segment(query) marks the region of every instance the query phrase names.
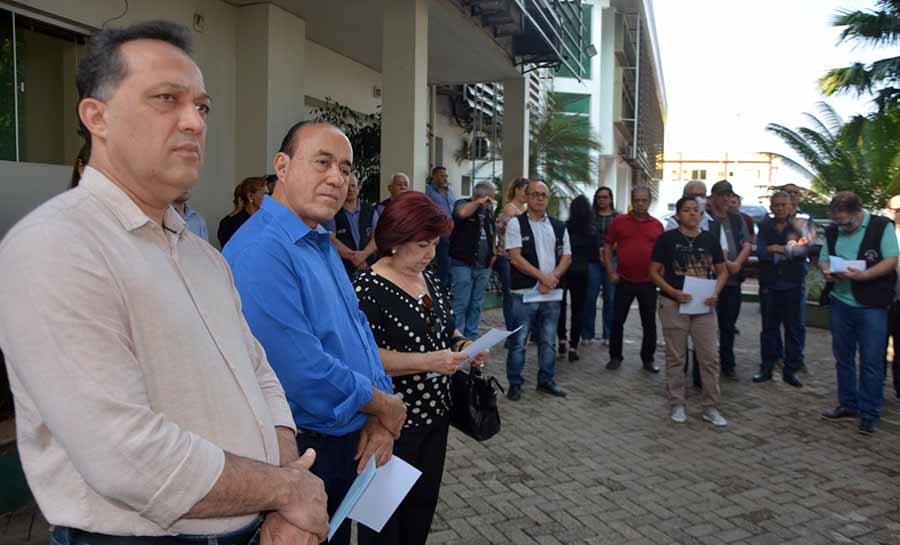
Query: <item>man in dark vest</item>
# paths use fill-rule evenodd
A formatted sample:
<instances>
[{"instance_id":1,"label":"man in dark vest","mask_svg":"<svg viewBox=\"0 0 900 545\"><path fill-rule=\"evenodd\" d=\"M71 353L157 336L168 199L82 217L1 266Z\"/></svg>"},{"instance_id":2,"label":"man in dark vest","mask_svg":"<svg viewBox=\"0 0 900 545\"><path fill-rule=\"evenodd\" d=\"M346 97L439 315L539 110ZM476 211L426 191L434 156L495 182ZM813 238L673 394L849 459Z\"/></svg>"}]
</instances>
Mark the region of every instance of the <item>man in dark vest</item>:
<instances>
[{"instance_id":1,"label":"man in dark vest","mask_svg":"<svg viewBox=\"0 0 900 545\"><path fill-rule=\"evenodd\" d=\"M467 338L474 340L477 336L483 296L489 282L493 261L496 229L491 211L496 190L491 182L479 182L475 187L471 198L458 200L454 206L454 227L449 240L450 274L453 291L453 308L457 329Z\"/></svg>"},{"instance_id":2,"label":"man in dark vest","mask_svg":"<svg viewBox=\"0 0 900 545\"><path fill-rule=\"evenodd\" d=\"M759 383L771 380L774 367L780 357L779 348L784 345L784 364L782 377L784 382L798 388L802 386L796 375L802 365L802 342L800 334L800 318L804 291L806 256L809 245L800 243L805 236L790 220L790 196L781 190L771 195L770 206L772 217L767 217L760 223L757 238L757 255L759 259L759 279L762 320L760 372L753 376L753 382ZM782 323L784 328L784 342L780 341Z\"/></svg>"},{"instance_id":3,"label":"man in dark vest","mask_svg":"<svg viewBox=\"0 0 900 545\"><path fill-rule=\"evenodd\" d=\"M390 196L377 204L376 209L379 215L382 215L384 208L389 205L392 199L400 194L409 190L409 178L404 172L397 172L392 176L391 181L387 188Z\"/></svg>"},{"instance_id":4,"label":"man in dark vest","mask_svg":"<svg viewBox=\"0 0 900 545\"><path fill-rule=\"evenodd\" d=\"M338 211L333 220L326 224L325 228L331 233L330 237L340 256L347 272L351 280L355 277L356 273L375 262L377 249L373 235L378 219L378 214L374 207L359 201L359 183L357 177L351 174L346 198L343 208Z\"/></svg>"},{"instance_id":5,"label":"man in dark vest","mask_svg":"<svg viewBox=\"0 0 900 545\"><path fill-rule=\"evenodd\" d=\"M752 252L752 248L747 227L740 215L729 212L730 201L734 193L731 183L726 180L721 180L712 186L709 202L711 219L708 231L721 243L729 276L725 287L720 292L716 309L719 340L719 348L721 371L721 376L731 380L736 380L734 345L737 320L740 312L741 300L742 267Z\"/></svg>"},{"instance_id":6,"label":"man in dark vest","mask_svg":"<svg viewBox=\"0 0 900 545\"><path fill-rule=\"evenodd\" d=\"M528 212L508 221L506 229L505 247L508 252L511 264L511 281L512 311L515 327L521 327L511 338L507 359L507 374L509 382L508 398L513 401L520 400L523 381L522 373L525 363L526 342L531 324L535 323L538 329L539 365L537 390L558 397L565 397L566 393L555 383L555 341L562 297L559 281L571 263L571 251L569 237L564 224L546 214L549 192L547 185L540 181L532 181L527 189ZM526 295L529 299L543 296L544 301L525 302Z\"/></svg>"},{"instance_id":7,"label":"man in dark vest","mask_svg":"<svg viewBox=\"0 0 900 545\"><path fill-rule=\"evenodd\" d=\"M859 432L866 435L873 434L883 403L884 366L888 325L888 309L893 300L897 259L900 254L893 222L881 216L874 216L863 210L861 200L853 192L838 192L831 201L829 207L834 224L826 229L826 242L820 255L820 266L829 284L824 295L828 300L833 354L836 361L839 406L822 414L825 419L833 421L860 416ZM853 261L860 260L865 262L864 267L850 265L845 272L838 272L836 258ZM856 355L858 345L860 369L856 369Z\"/></svg>"}]
</instances>

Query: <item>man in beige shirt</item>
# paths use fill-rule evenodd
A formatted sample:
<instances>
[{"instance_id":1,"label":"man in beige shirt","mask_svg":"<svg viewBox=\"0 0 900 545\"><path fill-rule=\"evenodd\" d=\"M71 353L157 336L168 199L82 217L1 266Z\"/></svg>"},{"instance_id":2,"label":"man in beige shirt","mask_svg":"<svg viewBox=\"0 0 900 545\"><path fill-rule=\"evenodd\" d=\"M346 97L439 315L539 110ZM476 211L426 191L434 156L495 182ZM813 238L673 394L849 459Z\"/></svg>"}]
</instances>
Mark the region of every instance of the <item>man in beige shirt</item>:
<instances>
[{"instance_id":1,"label":"man in beige shirt","mask_svg":"<svg viewBox=\"0 0 900 545\"><path fill-rule=\"evenodd\" d=\"M74 545L186 543L185 535L214 536L220 545L245 544L261 537L263 542L318 543L327 535L326 499L322 482L308 471L316 455L311 450L298 457L293 420L282 389L244 319L228 266L219 253L192 233L169 204L196 183L202 163L210 103L200 70L189 55L190 31L173 23L151 22L117 30L106 29L95 34L78 68L79 118L93 149L80 186L48 201L16 225L0 244L0 301L0 344L5 352L16 406L19 451L31 489L45 517L54 527L51 542Z\"/></svg>"}]
</instances>

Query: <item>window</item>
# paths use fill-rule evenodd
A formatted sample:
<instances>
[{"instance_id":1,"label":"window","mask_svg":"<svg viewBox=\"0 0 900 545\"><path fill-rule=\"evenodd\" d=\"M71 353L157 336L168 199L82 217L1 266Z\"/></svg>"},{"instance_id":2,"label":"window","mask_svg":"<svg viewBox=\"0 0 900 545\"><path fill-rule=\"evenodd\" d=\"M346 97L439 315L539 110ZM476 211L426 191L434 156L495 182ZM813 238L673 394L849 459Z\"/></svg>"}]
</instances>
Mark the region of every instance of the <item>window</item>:
<instances>
[{"instance_id":1,"label":"window","mask_svg":"<svg viewBox=\"0 0 900 545\"><path fill-rule=\"evenodd\" d=\"M590 102L591 96L586 94L568 93L553 93L561 110L567 113L585 115L589 115L590 111Z\"/></svg>"},{"instance_id":2,"label":"window","mask_svg":"<svg viewBox=\"0 0 900 545\"><path fill-rule=\"evenodd\" d=\"M587 55L585 49L591 44L592 36L592 6L588 5L582 5L582 31L581 41L583 45L581 53L581 76L585 79L591 79L591 57ZM565 65L561 65L556 75L559 77L571 78L575 77L569 69ZM577 52L579 48L577 44L572 43L567 33L563 33L564 39L569 48L574 52ZM578 65L579 59L566 59L574 67ZM571 26L566 23L563 23L569 26L571 31Z\"/></svg>"},{"instance_id":3,"label":"window","mask_svg":"<svg viewBox=\"0 0 900 545\"><path fill-rule=\"evenodd\" d=\"M679 170L675 169L671 171L672 179L672 180L677 181L678 181L681 179L679 174Z\"/></svg>"},{"instance_id":4,"label":"window","mask_svg":"<svg viewBox=\"0 0 900 545\"><path fill-rule=\"evenodd\" d=\"M80 149L81 141L77 134L75 70L86 40L86 35L8 10L0 8L0 160L54 164L71 164Z\"/></svg>"},{"instance_id":5,"label":"window","mask_svg":"<svg viewBox=\"0 0 900 545\"><path fill-rule=\"evenodd\" d=\"M473 189L472 177L468 175L463 175L461 178L461 187L460 192L462 197L471 197Z\"/></svg>"},{"instance_id":6,"label":"window","mask_svg":"<svg viewBox=\"0 0 900 545\"><path fill-rule=\"evenodd\" d=\"M443 159L443 137L434 137L434 165L438 166L444 164Z\"/></svg>"},{"instance_id":7,"label":"window","mask_svg":"<svg viewBox=\"0 0 900 545\"><path fill-rule=\"evenodd\" d=\"M667 207L669 212L674 212L676 208L676 204L678 203L669 203Z\"/></svg>"},{"instance_id":8,"label":"window","mask_svg":"<svg viewBox=\"0 0 900 545\"><path fill-rule=\"evenodd\" d=\"M697 169L691 171L691 180L707 180L707 171L704 169L695 170Z\"/></svg>"}]
</instances>

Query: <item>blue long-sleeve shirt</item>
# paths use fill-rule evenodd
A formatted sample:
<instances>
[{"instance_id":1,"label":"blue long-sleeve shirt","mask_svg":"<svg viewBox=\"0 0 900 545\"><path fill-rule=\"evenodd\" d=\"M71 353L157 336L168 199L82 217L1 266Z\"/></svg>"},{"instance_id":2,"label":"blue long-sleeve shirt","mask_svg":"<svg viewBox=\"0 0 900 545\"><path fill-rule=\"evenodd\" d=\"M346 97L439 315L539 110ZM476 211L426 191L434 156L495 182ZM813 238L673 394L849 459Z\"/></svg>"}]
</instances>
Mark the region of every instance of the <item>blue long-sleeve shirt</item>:
<instances>
[{"instance_id":1,"label":"blue long-sleeve shirt","mask_svg":"<svg viewBox=\"0 0 900 545\"><path fill-rule=\"evenodd\" d=\"M320 226L313 231L284 206L269 197L265 197L261 207L227 243L222 252L232 268L235 284L240 295L244 315L253 333L265 349L269 362L282 384L296 424L300 428L332 435L343 435L359 429L365 424L367 415L358 411L371 400L373 386L387 393L392 393L391 379L385 374L368 321L360 310L356 295L326 230Z\"/></svg>"}]
</instances>

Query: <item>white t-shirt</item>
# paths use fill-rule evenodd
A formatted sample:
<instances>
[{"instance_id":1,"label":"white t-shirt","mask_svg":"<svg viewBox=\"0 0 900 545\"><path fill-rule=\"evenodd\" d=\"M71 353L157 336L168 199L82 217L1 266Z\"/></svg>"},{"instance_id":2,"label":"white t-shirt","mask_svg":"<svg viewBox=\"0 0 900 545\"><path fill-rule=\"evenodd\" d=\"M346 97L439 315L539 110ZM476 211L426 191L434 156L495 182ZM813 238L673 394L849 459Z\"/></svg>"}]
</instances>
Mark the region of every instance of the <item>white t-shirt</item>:
<instances>
[{"instance_id":1,"label":"white t-shirt","mask_svg":"<svg viewBox=\"0 0 900 545\"><path fill-rule=\"evenodd\" d=\"M535 245L540 271L544 273L551 273L556 267L555 245L556 237L549 216L545 215L542 220L535 220L529 214L528 221L535 239ZM522 238L519 220L515 217L510 219L506 226L505 247L507 251L514 248L522 248ZM563 256L571 256L571 249L568 230L565 230L563 240ZM521 294L535 288L539 282L535 281L533 288L513 290L511 292Z\"/></svg>"}]
</instances>

